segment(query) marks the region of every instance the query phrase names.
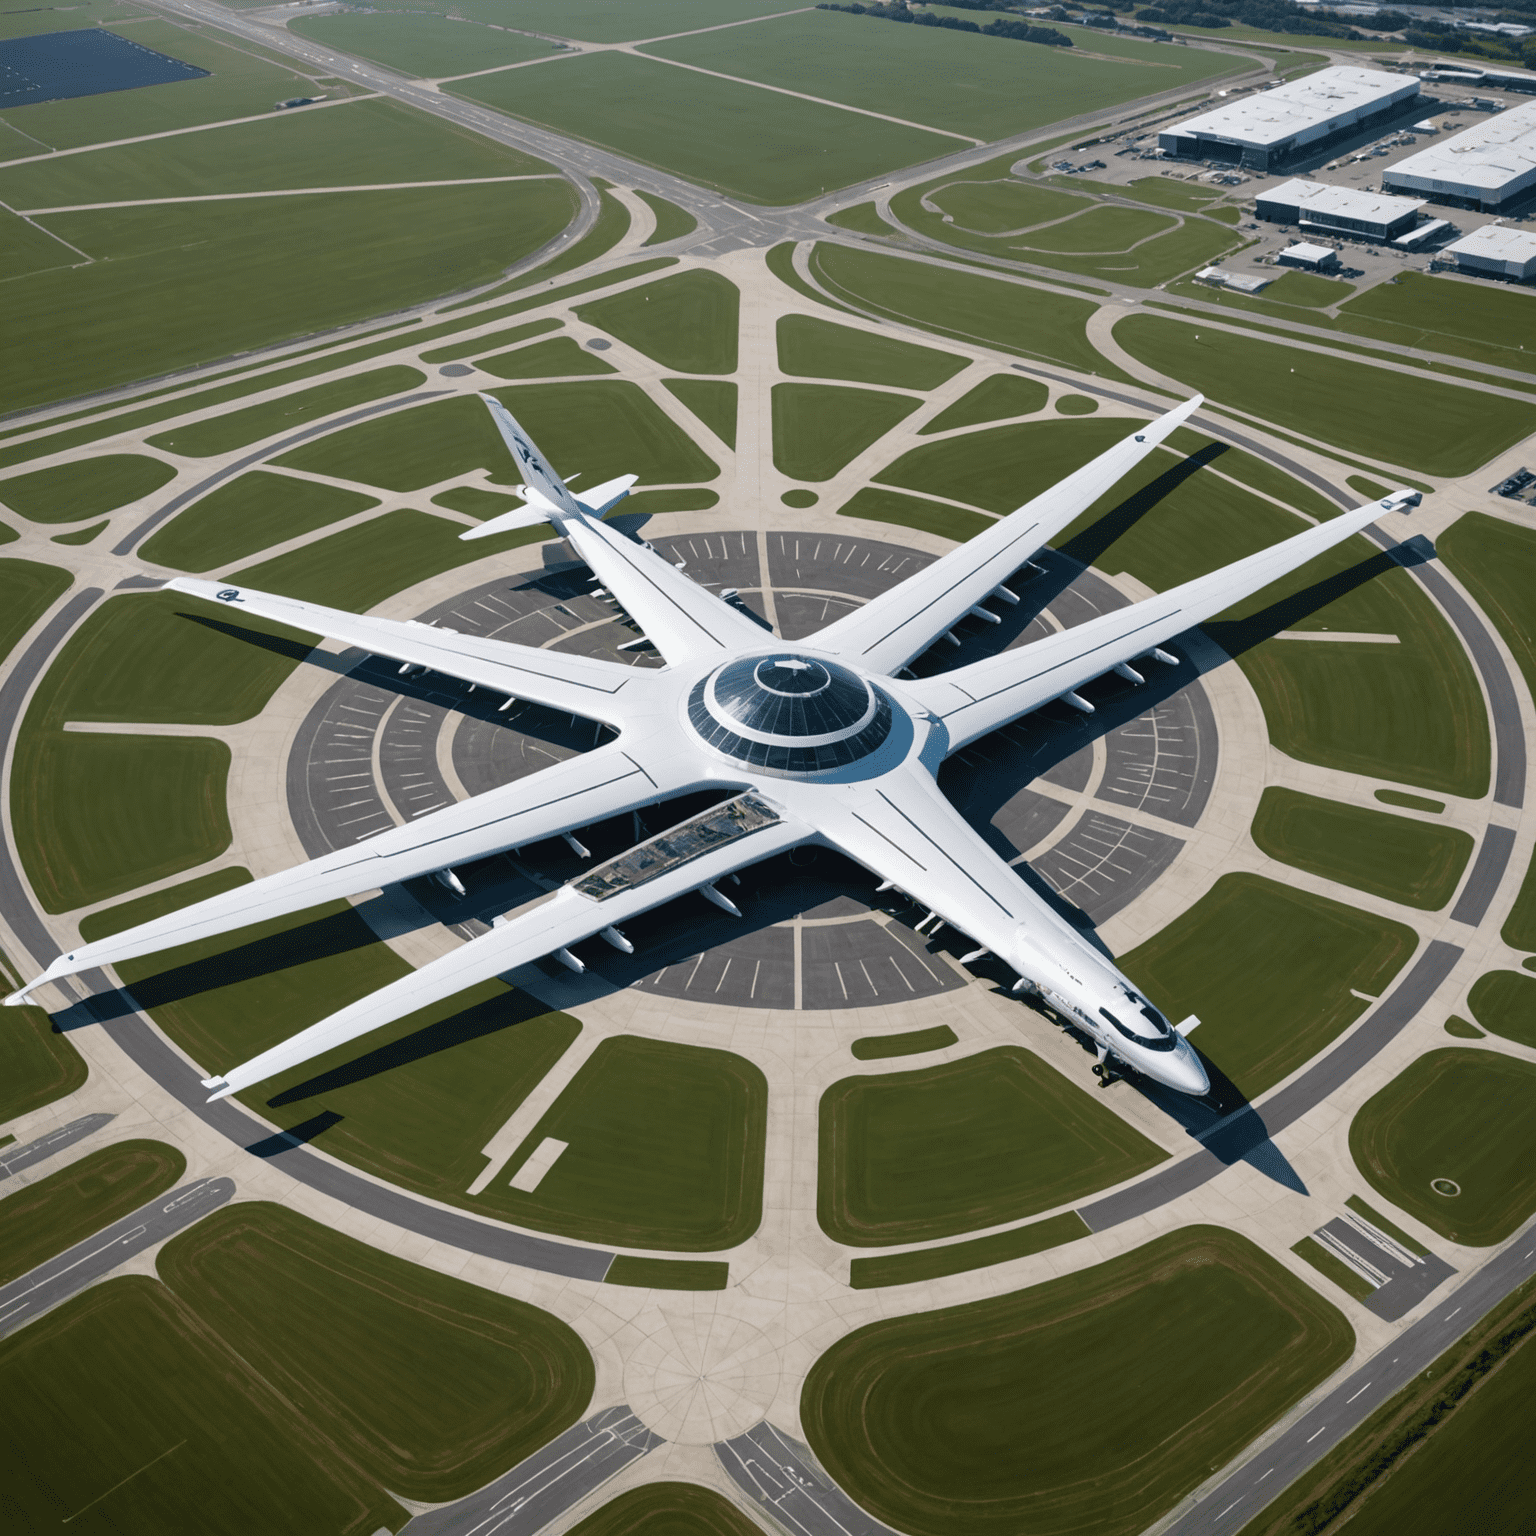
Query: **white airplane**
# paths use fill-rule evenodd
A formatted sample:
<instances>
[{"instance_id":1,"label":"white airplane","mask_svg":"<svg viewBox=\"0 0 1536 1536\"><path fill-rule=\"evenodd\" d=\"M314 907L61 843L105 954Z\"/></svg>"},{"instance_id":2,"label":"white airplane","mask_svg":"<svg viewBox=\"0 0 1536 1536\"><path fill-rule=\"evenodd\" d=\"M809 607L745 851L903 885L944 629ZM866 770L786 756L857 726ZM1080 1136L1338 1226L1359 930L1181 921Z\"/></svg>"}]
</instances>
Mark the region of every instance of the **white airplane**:
<instances>
[{"instance_id":1,"label":"white airplane","mask_svg":"<svg viewBox=\"0 0 1536 1536\"><path fill-rule=\"evenodd\" d=\"M636 480L629 475L574 496L498 400L484 397L524 478L524 506L463 535L467 539L548 521L660 653L665 667L648 669L337 610L229 585L177 578L168 587L362 648L369 652L606 724L619 734L601 747L362 842L65 953L6 1002L22 1004L41 983L424 875L461 889L454 867L698 790L734 792L734 797L609 861L453 951L204 1083L217 1100L338 1047L411 1012L545 956L585 970L571 947L595 936L632 952L618 924L692 891L740 916L715 882L743 867L807 842L839 850L976 943L966 963L992 952L1019 975L1014 990L1032 992L1097 1048L1102 1082L1129 1070L1190 1096L1209 1092L1208 1073L1184 1035L1196 1020L1174 1028L1119 970L1024 883L941 794L934 777L944 758L1013 720L1056 700L1092 712L1075 690L1109 671L1141 683L1131 663L1142 656L1173 663L1163 644L1421 496L1400 489L1215 572L1074 628L925 679L895 676L967 616L998 623L983 601L1019 602L1003 583L1154 449L1202 403L1198 396L1149 424L970 541L800 644L776 644L756 621L602 519Z\"/></svg>"}]
</instances>

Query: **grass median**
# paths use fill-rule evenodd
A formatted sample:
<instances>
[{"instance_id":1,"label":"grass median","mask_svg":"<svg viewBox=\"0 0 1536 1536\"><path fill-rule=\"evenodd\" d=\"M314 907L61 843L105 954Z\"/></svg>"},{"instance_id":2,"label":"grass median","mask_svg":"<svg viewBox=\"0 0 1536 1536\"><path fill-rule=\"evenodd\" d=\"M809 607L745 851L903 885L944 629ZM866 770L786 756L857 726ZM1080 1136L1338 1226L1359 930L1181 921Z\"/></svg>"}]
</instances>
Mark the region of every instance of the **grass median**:
<instances>
[{"instance_id":1,"label":"grass median","mask_svg":"<svg viewBox=\"0 0 1536 1536\"><path fill-rule=\"evenodd\" d=\"M737 367L740 294L735 284L712 270L689 270L576 307L575 313L582 321L606 331L667 369L696 374L732 374Z\"/></svg>"}]
</instances>

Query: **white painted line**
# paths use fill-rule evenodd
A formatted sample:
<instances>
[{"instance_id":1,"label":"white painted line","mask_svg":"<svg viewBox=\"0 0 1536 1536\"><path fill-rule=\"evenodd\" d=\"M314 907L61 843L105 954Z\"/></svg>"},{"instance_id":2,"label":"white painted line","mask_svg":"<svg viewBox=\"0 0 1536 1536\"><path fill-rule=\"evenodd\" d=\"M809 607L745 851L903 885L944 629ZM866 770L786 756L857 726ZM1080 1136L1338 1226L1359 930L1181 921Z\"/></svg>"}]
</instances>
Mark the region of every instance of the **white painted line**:
<instances>
[{"instance_id":1,"label":"white painted line","mask_svg":"<svg viewBox=\"0 0 1536 1536\"><path fill-rule=\"evenodd\" d=\"M1272 1466L1257 1480L1261 1482L1267 1478L1275 1470Z\"/></svg>"},{"instance_id":2,"label":"white painted line","mask_svg":"<svg viewBox=\"0 0 1536 1536\"><path fill-rule=\"evenodd\" d=\"M1320 1427L1312 1436L1308 1437L1306 1443L1309 1444L1319 1436L1327 1427L1326 1425Z\"/></svg>"},{"instance_id":3,"label":"white painted line","mask_svg":"<svg viewBox=\"0 0 1536 1536\"><path fill-rule=\"evenodd\" d=\"M1352 1402L1368 1388L1371 1383L1367 1382L1346 1400L1346 1404Z\"/></svg>"},{"instance_id":4,"label":"white painted line","mask_svg":"<svg viewBox=\"0 0 1536 1536\"><path fill-rule=\"evenodd\" d=\"M1458 1314L1463 1309L1459 1307L1447 1314L1445 1320L1448 1320Z\"/></svg>"},{"instance_id":5,"label":"white painted line","mask_svg":"<svg viewBox=\"0 0 1536 1536\"><path fill-rule=\"evenodd\" d=\"M1242 1501L1241 1497L1228 1506L1217 1515L1215 1519L1219 1520L1236 1507Z\"/></svg>"}]
</instances>

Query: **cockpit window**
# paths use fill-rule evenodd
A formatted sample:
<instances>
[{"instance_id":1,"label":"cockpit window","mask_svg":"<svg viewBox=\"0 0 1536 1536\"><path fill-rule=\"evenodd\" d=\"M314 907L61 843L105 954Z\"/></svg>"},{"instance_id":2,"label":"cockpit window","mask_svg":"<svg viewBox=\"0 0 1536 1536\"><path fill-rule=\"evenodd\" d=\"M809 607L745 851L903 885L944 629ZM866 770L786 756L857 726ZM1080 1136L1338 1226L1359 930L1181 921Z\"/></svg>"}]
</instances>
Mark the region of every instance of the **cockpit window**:
<instances>
[{"instance_id":1,"label":"cockpit window","mask_svg":"<svg viewBox=\"0 0 1536 1536\"><path fill-rule=\"evenodd\" d=\"M1156 1051L1173 1050L1177 1038L1157 1015L1152 1015L1154 1023L1161 1026L1159 1033L1150 1036L1129 1028L1106 1008L1102 1007L1098 1011L1122 1036L1145 1049ZM1147 1013L1149 1009L1143 1008L1142 1012Z\"/></svg>"}]
</instances>

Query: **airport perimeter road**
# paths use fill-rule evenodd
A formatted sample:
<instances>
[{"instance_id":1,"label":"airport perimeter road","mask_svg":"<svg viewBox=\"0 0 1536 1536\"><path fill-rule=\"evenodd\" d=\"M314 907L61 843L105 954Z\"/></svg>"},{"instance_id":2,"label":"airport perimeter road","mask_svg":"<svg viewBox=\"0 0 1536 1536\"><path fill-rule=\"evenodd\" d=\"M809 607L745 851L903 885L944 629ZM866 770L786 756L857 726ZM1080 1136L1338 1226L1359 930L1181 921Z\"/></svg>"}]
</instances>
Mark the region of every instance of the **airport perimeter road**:
<instances>
[{"instance_id":1,"label":"airport perimeter road","mask_svg":"<svg viewBox=\"0 0 1536 1536\"><path fill-rule=\"evenodd\" d=\"M231 1179L221 1177L200 1180L184 1186L148 1204L0 1289L0 1339L9 1335L55 1305L61 1303L136 1254L176 1234L232 1198L237 1188Z\"/></svg>"},{"instance_id":2,"label":"airport perimeter road","mask_svg":"<svg viewBox=\"0 0 1536 1536\"><path fill-rule=\"evenodd\" d=\"M0 1151L0 1182L29 1167L54 1155L68 1146L85 1138L108 1124L115 1116L111 1114L97 1113L79 1118L33 1141Z\"/></svg>"},{"instance_id":3,"label":"airport perimeter road","mask_svg":"<svg viewBox=\"0 0 1536 1536\"><path fill-rule=\"evenodd\" d=\"M1531 1223L1500 1253L1439 1302L1435 1308L1354 1373L1260 1453L1204 1494L1196 1505L1162 1529L1160 1536L1231 1536L1344 1439L1370 1415L1493 1309L1508 1293L1536 1273L1536 1223Z\"/></svg>"},{"instance_id":4,"label":"airport perimeter road","mask_svg":"<svg viewBox=\"0 0 1536 1536\"><path fill-rule=\"evenodd\" d=\"M455 1503L415 1517L402 1530L399 1536L532 1536L633 1462L665 1442L646 1428L626 1404L605 1410L578 1424L483 1489Z\"/></svg>"},{"instance_id":5,"label":"airport perimeter road","mask_svg":"<svg viewBox=\"0 0 1536 1536\"><path fill-rule=\"evenodd\" d=\"M714 1446L718 1458L736 1485L794 1536L898 1536L895 1532L863 1511L815 1464L807 1447L763 1421L742 1435Z\"/></svg>"}]
</instances>

